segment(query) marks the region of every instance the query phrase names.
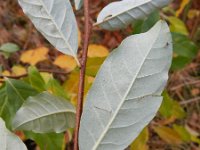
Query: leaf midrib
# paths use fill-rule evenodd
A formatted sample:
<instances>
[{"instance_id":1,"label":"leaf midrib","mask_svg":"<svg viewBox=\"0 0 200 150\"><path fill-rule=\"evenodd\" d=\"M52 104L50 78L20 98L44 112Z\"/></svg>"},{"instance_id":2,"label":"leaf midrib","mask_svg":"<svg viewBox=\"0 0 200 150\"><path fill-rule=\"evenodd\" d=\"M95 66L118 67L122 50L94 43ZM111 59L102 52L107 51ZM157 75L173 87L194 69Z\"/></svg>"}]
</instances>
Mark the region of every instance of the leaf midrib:
<instances>
[{"instance_id":1,"label":"leaf midrib","mask_svg":"<svg viewBox=\"0 0 200 150\"><path fill-rule=\"evenodd\" d=\"M47 114L42 115L38 117L36 117L32 119L30 119L21 123L16 127L14 128L16 129L23 125L36 120L39 119L53 115L55 115L65 113L76 113L74 111L66 109L67 110L65 110L54 112Z\"/></svg>"},{"instance_id":2,"label":"leaf midrib","mask_svg":"<svg viewBox=\"0 0 200 150\"><path fill-rule=\"evenodd\" d=\"M25 100L18 91L12 83L12 81L11 83L9 79L5 80L8 82L6 83L10 83L9 84L20 98L24 103ZM6 88L7 94L8 92Z\"/></svg>"},{"instance_id":3,"label":"leaf midrib","mask_svg":"<svg viewBox=\"0 0 200 150\"><path fill-rule=\"evenodd\" d=\"M140 5L136 6L127 10L127 11L122 12L111 17L100 22L93 24L96 25L100 25L109 21L113 19L114 18L116 18L121 15L128 12L137 7L140 7L138 6ZM149 1L142 4L143 5L152 1L150 0Z\"/></svg>"},{"instance_id":4,"label":"leaf midrib","mask_svg":"<svg viewBox=\"0 0 200 150\"><path fill-rule=\"evenodd\" d=\"M146 58L149 54L149 53L151 50L158 37L160 33L160 31L162 27L162 25L159 30L159 32L157 32L157 35L154 42L152 42L152 45L147 54L144 58L143 62L141 63L141 67L139 68L137 73L135 77L131 83L123 98L122 99L122 100L119 105L114 114L108 123L105 129L98 140L97 141L95 145L93 146L92 150L96 150L107 133L107 132L115 119L118 114L119 111L123 104L124 104L125 100L129 93L135 81L136 80L139 73L146 59Z\"/></svg>"},{"instance_id":5,"label":"leaf midrib","mask_svg":"<svg viewBox=\"0 0 200 150\"><path fill-rule=\"evenodd\" d=\"M71 46L68 42L67 40L66 42L66 39L62 32L60 30L58 26L57 27L57 23L56 23L51 15L51 14L46 7L42 0L40 0L40 1L44 8L47 13L55 26L57 30L60 34L62 38L65 42L72 54L75 58L76 59L77 58L76 55L73 50Z\"/></svg>"}]
</instances>

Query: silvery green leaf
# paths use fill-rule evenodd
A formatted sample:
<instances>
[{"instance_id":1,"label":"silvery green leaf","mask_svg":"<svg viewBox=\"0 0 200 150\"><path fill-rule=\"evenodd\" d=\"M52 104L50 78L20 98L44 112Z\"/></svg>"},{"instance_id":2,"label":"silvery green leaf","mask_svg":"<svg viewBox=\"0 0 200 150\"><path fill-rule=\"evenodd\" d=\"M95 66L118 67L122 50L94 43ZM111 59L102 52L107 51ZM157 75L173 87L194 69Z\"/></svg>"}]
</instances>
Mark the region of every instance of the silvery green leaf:
<instances>
[{"instance_id":1,"label":"silvery green leaf","mask_svg":"<svg viewBox=\"0 0 200 150\"><path fill-rule=\"evenodd\" d=\"M78 63L77 57L78 41L78 33L77 24L73 10L69 1L70 0L18 0L24 12L31 20L35 26L44 36L48 41L60 51L64 53L69 55L74 56Z\"/></svg>"},{"instance_id":2,"label":"silvery green leaf","mask_svg":"<svg viewBox=\"0 0 200 150\"><path fill-rule=\"evenodd\" d=\"M113 2L108 5L102 10L98 16L96 25L100 25L103 28L109 30L114 30L124 28L128 25L132 23L137 20L146 18L150 13L157 9L159 9L167 5L171 0L124 0L117 2Z\"/></svg>"},{"instance_id":3,"label":"silvery green leaf","mask_svg":"<svg viewBox=\"0 0 200 150\"><path fill-rule=\"evenodd\" d=\"M3 150L27 150L26 146L24 144L16 135L12 133L6 128L5 123L0 117L0 149Z\"/></svg>"},{"instance_id":4,"label":"silvery green leaf","mask_svg":"<svg viewBox=\"0 0 200 150\"><path fill-rule=\"evenodd\" d=\"M83 0L74 0L75 4L76 10L78 10L82 7L83 3Z\"/></svg>"},{"instance_id":5,"label":"silvery green leaf","mask_svg":"<svg viewBox=\"0 0 200 150\"><path fill-rule=\"evenodd\" d=\"M59 133L64 131L68 128L70 128L74 127L75 117L75 110L72 104L71 104L67 101L61 98L57 97L54 96L46 92L45 92L33 97L29 97L22 106L17 112L15 117L13 121L13 128L19 130L23 130L32 131L38 133L43 133L54 132Z\"/></svg>"},{"instance_id":6,"label":"silvery green leaf","mask_svg":"<svg viewBox=\"0 0 200 150\"><path fill-rule=\"evenodd\" d=\"M167 23L163 21L159 21L152 29L145 33L131 36L124 40L120 46L112 52L110 56L105 61L96 77L96 78L88 94L84 108L84 111L82 116L79 137L79 142L80 150L123 150L137 137L142 130L153 118L161 105L162 99L161 94L166 84L168 77L168 72L171 64L172 56L172 41L170 32Z\"/></svg>"}]
</instances>

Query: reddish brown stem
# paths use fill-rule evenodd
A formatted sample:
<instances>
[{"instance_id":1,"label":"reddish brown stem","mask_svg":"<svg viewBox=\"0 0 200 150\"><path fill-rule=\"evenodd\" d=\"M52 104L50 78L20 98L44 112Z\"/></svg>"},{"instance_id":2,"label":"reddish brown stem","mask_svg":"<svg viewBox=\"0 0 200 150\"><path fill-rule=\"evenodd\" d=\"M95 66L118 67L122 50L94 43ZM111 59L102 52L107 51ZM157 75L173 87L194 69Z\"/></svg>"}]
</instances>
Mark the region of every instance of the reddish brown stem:
<instances>
[{"instance_id":1,"label":"reddish brown stem","mask_svg":"<svg viewBox=\"0 0 200 150\"><path fill-rule=\"evenodd\" d=\"M89 0L84 0L84 16L85 20L84 27L84 39L82 55L81 62L81 66L79 82L78 98L76 114L76 125L75 129L74 144L74 150L79 150L78 141L79 130L80 124L80 120L82 113L83 107L84 91L85 75L86 69L87 57L89 41L91 28L92 26L90 24L89 4Z\"/></svg>"}]
</instances>

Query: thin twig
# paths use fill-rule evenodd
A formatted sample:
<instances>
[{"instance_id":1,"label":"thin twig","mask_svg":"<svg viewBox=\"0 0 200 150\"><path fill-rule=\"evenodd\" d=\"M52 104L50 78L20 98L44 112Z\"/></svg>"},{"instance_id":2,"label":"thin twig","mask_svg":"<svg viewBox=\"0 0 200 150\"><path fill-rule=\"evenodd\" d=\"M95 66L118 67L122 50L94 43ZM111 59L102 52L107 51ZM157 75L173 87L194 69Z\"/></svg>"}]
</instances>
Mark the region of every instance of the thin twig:
<instances>
[{"instance_id":1,"label":"thin twig","mask_svg":"<svg viewBox=\"0 0 200 150\"><path fill-rule=\"evenodd\" d=\"M195 81L188 82L181 84L180 84L176 86L171 88L170 91L174 91L181 88L185 86L188 86L196 84L200 84L200 80L193 80Z\"/></svg>"},{"instance_id":2,"label":"thin twig","mask_svg":"<svg viewBox=\"0 0 200 150\"><path fill-rule=\"evenodd\" d=\"M187 100L180 102L180 105L186 105L191 103L200 102L200 97L197 97L189 100Z\"/></svg>"},{"instance_id":3,"label":"thin twig","mask_svg":"<svg viewBox=\"0 0 200 150\"><path fill-rule=\"evenodd\" d=\"M74 139L74 150L79 150L78 141L79 130L80 124L80 120L82 113L83 106L84 90L85 75L87 59L88 47L89 43L90 33L92 27L90 23L89 3L89 0L84 0L84 16L85 20L84 21L84 39L83 48L82 55L83 53L81 60L81 66L79 82L78 99L77 105L76 118L76 123Z\"/></svg>"},{"instance_id":4,"label":"thin twig","mask_svg":"<svg viewBox=\"0 0 200 150\"><path fill-rule=\"evenodd\" d=\"M70 73L72 71L67 71L69 72L65 71L67 72L61 71L52 70L46 69L39 69L39 72L45 72L50 73L61 74L65 75ZM28 76L28 73L24 73L26 74L23 74L15 76L8 76L0 75L0 78L7 78L18 79Z\"/></svg>"}]
</instances>

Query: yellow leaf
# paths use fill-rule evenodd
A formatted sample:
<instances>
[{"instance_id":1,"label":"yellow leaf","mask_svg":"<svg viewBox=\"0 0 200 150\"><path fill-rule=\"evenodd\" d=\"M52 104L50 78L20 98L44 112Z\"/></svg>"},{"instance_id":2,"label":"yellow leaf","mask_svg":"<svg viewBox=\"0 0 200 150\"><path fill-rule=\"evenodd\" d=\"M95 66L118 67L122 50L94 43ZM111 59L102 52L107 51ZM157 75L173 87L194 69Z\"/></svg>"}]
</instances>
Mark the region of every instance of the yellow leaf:
<instances>
[{"instance_id":1,"label":"yellow leaf","mask_svg":"<svg viewBox=\"0 0 200 150\"><path fill-rule=\"evenodd\" d=\"M6 70L2 72L2 75L5 76L11 76L11 73L8 71Z\"/></svg>"},{"instance_id":2,"label":"yellow leaf","mask_svg":"<svg viewBox=\"0 0 200 150\"><path fill-rule=\"evenodd\" d=\"M168 127L162 126L158 127L155 127L154 129L155 131L165 142L169 144L178 145L182 143L183 142L181 138L178 133L174 130Z\"/></svg>"},{"instance_id":3,"label":"yellow leaf","mask_svg":"<svg viewBox=\"0 0 200 150\"><path fill-rule=\"evenodd\" d=\"M41 47L39 48L26 51L23 53L22 54L20 58L20 59L23 63L27 63L33 65L35 65L39 62L47 59L47 56L49 49L45 47Z\"/></svg>"},{"instance_id":4,"label":"yellow leaf","mask_svg":"<svg viewBox=\"0 0 200 150\"><path fill-rule=\"evenodd\" d=\"M147 143L149 139L149 133L148 128L145 128L136 139L131 145L130 150L148 150L149 148L147 144Z\"/></svg>"},{"instance_id":5,"label":"yellow leaf","mask_svg":"<svg viewBox=\"0 0 200 150\"><path fill-rule=\"evenodd\" d=\"M190 1L191 0L182 0L180 7L176 12L176 15L177 17L180 16L180 15L183 11L186 6Z\"/></svg>"},{"instance_id":6,"label":"yellow leaf","mask_svg":"<svg viewBox=\"0 0 200 150\"><path fill-rule=\"evenodd\" d=\"M58 66L63 69L66 69L70 71L74 70L76 68L77 64L73 57L66 55L61 55L59 56L58 56L54 62L54 64Z\"/></svg>"},{"instance_id":7,"label":"yellow leaf","mask_svg":"<svg viewBox=\"0 0 200 150\"><path fill-rule=\"evenodd\" d=\"M6 76L11 76L11 73L8 71L6 70L2 72L1 75ZM4 79L2 78L0 78L0 82L4 82ZM4 84L0 83L0 87Z\"/></svg>"},{"instance_id":8,"label":"yellow leaf","mask_svg":"<svg viewBox=\"0 0 200 150\"><path fill-rule=\"evenodd\" d=\"M88 57L105 57L109 54L109 50L105 47L101 45L91 44L90 43L88 50Z\"/></svg>"},{"instance_id":9,"label":"yellow leaf","mask_svg":"<svg viewBox=\"0 0 200 150\"><path fill-rule=\"evenodd\" d=\"M47 84L52 77L53 77L51 73L44 72L40 72L40 74L45 82Z\"/></svg>"},{"instance_id":10,"label":"yellow leaf","mask_svg":"<svg viewBox=\"0 0 200 150\"><path fill-rule=\"evenodd\" d=\"M76 71L72 72L69 76L68 80L65 81L63 85L65 91L69 94L71 102L75 105L76 105L78 92L79 80L79 72L74 72ZM86 75L85 82L84 96L86 96L87 93L91 85L92 79L93 78L91 78L87 76Z\"/></svg>"},{"instance_id":11,"label":"yellow leaf","mask_svg":"<svg viewBox=\"0 0 200 150\"><path fill-rule=\"evenodd\" d=\"M24 67L20 65L15 65L17 66L13 66L12 69L12 75L15 76L19 76L27 73L26 68L24 68Z\"/></svg>"},{"instance_id":12,"label":"yellow leaf","mask_svg":"<svg viewBox=\"0 0 200 150\"><path fill-rule=\"evenodd\" d=\"M176 32L186 35L190 34L189 33L186 26L185 25L183 21L176 17L168 17L168 21L170 22L170 28L171 32Z\"/></svg>"},{"instance_id":13,"label":"yellow leaf","mask_svg":"<svg viewBox=\"0 0 200 150\"><path fill-rule=\"evenodd\" d=\"M199 16L200 15L200 11L196 9L191 9L193 10L189 10L188 14L188 18L191 19L192 19Z\"/></svg>"}]
</instances>

